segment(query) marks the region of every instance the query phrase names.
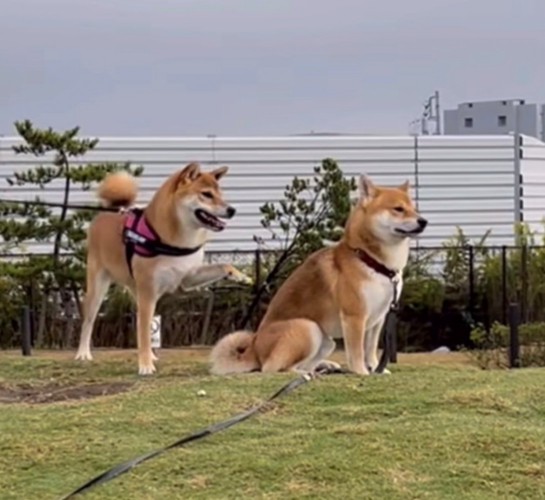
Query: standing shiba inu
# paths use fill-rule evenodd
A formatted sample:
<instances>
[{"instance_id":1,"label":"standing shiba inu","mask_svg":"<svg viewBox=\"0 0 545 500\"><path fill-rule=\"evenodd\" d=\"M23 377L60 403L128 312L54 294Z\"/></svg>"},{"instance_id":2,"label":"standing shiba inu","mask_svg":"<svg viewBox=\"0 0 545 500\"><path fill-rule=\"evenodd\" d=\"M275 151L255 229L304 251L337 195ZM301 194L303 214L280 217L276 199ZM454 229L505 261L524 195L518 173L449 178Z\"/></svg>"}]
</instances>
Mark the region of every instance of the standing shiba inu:
<instances>
[{"instance_id":1,"label":"standing shiba inu","mask_svg":"<svg viewBox=\"0 0 545 500\"><path fill-rule=\"evenodd\" d=\"M369 179L361 176L359 186L359 200L349 216L342 239L338 244L313 253L290 276L282 285L273 299L256 333L241 331L227 335L216 344L211 353L211 372L217 374L256 371L268 372L293 371L313 372L320 365L330 366L335 364L324 360L333 352L335 345L332 336L342 332L349 367L355 373L365 375L373 372L378 366L378 342L383 323L395 293L399 296L402 285L402 272L408 261L410 238L422 233L428 222L418 215L410 197L408 182L397 188L375 186Z\"/></svg>"},{"instance_id":2,"label":"standing shiba inu","mask_svg":"<svg viewBox=\"0 0 545 500\"><path fill-rule=\"evenodd\" d=\"M227 166L208 172L201 172L199 164L192 163L170 177L159 189L144 209L131 209L119 213L105 212L96 216L90 225L88 232L87 267L87 286L80 343L76 359L91 360L91 340L93 325L102 301L111 283L115 282L127 287L137 301L137 338L139 373L145 375L154 373L156 358L152 352L150 329L157 301L165 293L175 291L178 287L187 290L210 284L224 278L247 283L248 278L230 265L219 264L203 266L204 246L211 232L224 230L225 224L221 219L232 218L236 210L224 201L218 182L229 171ZM137 195L137 181L124 171L108 175L99 187L98 196L106 207L131 207Z\"/></svg>"}]
</instances>

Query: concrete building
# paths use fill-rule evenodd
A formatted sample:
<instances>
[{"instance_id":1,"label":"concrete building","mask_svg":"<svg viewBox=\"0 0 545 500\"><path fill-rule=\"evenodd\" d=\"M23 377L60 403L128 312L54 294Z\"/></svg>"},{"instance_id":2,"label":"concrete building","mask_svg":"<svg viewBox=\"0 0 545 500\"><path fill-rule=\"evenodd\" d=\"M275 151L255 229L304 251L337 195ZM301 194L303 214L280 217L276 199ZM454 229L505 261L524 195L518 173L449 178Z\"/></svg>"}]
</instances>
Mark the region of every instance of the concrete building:
<instances>
[{"instance_id":1,"label":"concrete building","mask_svg":"<svg viewBox=\"0 0 545 500\"><path fill-rule=\"evenodd\" d=\"M529 104L520 99L502 100L478 102L468 102L458 105L457 109L444 111L444 135L504 135L516 131L518 120L518 131L523 134L540 139L545 141L544 119L545 105Z\"/></svg>"}]
</instances>

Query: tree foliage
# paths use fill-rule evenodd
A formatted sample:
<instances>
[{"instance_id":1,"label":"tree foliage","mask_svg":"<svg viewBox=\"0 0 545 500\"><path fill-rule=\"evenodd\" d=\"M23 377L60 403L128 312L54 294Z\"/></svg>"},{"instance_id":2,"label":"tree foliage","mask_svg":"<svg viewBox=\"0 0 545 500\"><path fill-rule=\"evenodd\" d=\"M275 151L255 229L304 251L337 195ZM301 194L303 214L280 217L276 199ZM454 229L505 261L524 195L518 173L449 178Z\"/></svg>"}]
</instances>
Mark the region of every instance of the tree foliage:
<instances>
[{"instance_id":1,"label":"tree foliage","mask_svg":"<svg viewBox=\"0 0 545 500\"><path fill-rule=\"evenodd\" d=\"M294 177L290 185L286 186L283 199L276 203L265 203L260 209L262 216L261 225L270 232L275 251L270 253L272 257L266 264L267 274L257 291L242 322L243 328L252 322L256 323L259 317L253 317L261 304L265 303L291 271L305 260L308 255L329 243L338 241L342 235L351 208L350 193L356 189L356 180L345 176L335 160L327 158L314 168L314 176L306 178ZM257 240L262 249L266 250L265 241Z\"/></svg>"},{"instance_id":2,"label":"tree foliage","mask_svg":"<svg viewBox=\"0 0 545 500\"><path fill-rule=\"evenodd\" d=\"M132 168L130 164L102 163L88 163L82 158L98 145L98 139L79 138L79 127L62 132L57 132L50 128L44 129L37 128L28 119L14 124L22 140L22 144L13 147L15 154L33 157L29 162L38 164L24 170L17 169L7 180L13 191L36 192L34 199L26 199L27 203L0 203L0 233L2 254L26 253L29 241L51 247L51 253L47 255L31 255L23 260L11 261L3 260L0 271L4 277L16 279L27 287L38 287L44 294L44 303L51 300L51 291L58 291L62 303L69 301L71 297L79 304L78 294L83 280L86 230L86 226L97 213L92 210L71 209L71 195L75 190L86 191L104 178L106 174L120 169L128 171L137 176L142 173L142 167ZM39 194L46 189L56 195L45 200ZM42 201L58 203L58 208L34 204Z\"/></svg>"},{"instance_id":3,"label":"tree foliage","mask_svg":"<svg viewBox=\"0 0 545 500\"><path fill-rule=\"evenodd\" d=\"M335 160L329 158L324 160L314 168L314 176L307 178L294 177L291 184L287 186L284 192L284 199L276 203L265 203L260 209L262 216L261 225L269 230L274 241L278 243L282 250L290 249L292 253L304 259L310 253L322 247L325 243L337 241L342 234L351 208L350 195L356 187L355 178L346 178Z\"/></svg>"}]
</instances>

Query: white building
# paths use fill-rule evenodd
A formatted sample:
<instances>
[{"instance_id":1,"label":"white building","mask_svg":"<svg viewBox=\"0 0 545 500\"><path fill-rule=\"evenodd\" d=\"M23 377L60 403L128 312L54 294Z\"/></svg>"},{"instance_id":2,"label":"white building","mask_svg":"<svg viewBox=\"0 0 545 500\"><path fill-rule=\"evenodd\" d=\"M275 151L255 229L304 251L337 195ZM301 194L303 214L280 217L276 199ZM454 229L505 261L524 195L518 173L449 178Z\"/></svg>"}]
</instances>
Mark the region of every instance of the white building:
<instances>
[{"instance_id":1,"label":"white building","mask_svg":"<svg viewBox=\"0 0 545 500\"><path fill-rule=\"evenodd\" d=\"M230 166L230 172L222 181L226 197L237 209L237 214L224 231L215 235L207 249L220 252L253 251L257 245L254 236L262 239L273 247L277 243L260 223L261 217L259 209L265 202L277 202L283 198L284 189L296 175L303 178L311 177L315 166L325 158L336 159L346 176L356 176L366 173L378 183L397 186L409 178L416 203L429 224L420 241L422 246L439 245L455 234L457 226L476 242L490 229L489 244L505 245L514 244L514 223L523 220L534 224L538 229L545 214L545 144L532 137L521 136L519 141L512 135L474 136L397 136L381 137L357 136L257 137L164 137L101 138L97 148L79 162L130 162L144 167L139 203L146 203L167 176L191 161L200 161L204 168L225 164ZM44 200L58 202L62 200L63 180L47 184L43 190L36 186L9 186L6 180L13 172L29 168L46 160L13 153L12 147L20 141L16 138L0 138L0 199L32 200L37 196ZM96 203L95 192L74 190L70 196L70 203ZM29 243L25 250L31 252L49 252L51 247Z\"/></svg>"},{"instance_id":2,"label":"white building","mask_svg":"<svg viewBox=\"0 0 545 500\"><path fill-rule=\"evenodd\" d=\"M545 105L527 104L524 100L517 99L503 100L477 102L467 102L458 105L457 109L444 111L444 135L503 135L515 132L518 124L518 132L533 137L545 140L544 116L545 112Z\"/></svg>"}]
</instances>

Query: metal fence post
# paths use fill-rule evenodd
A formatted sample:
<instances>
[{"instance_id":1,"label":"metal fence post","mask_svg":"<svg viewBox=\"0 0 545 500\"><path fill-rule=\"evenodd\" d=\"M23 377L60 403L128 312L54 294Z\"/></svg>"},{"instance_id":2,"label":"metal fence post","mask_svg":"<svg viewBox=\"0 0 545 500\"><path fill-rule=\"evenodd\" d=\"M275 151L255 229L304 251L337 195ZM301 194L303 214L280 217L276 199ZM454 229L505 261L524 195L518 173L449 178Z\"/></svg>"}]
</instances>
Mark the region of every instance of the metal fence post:
<instances>
[{"instance_id":1,"label":"metal fence post","mask_svg":"<svg viewBox=\"0 0 545 500\"><path fill-rule=\"evenodd\" d=\"M509 319L510 331L509 354L509 362L510 368L517 368L521 367L520 358L519 327L520 323L520 308L518 303L511 303L509 306Z\"/></svg>"},{"instance_id":2,"label":"metal fence post","mask_svg":"<svg viewBox=\"0 0 545 500\"><path fill-rule=\"evenodd\" d=\"M468 249L469 265L469 310L472 318L474 314L475 296L474 298L475 293L474 258L474 248L471 244Z\"/></svg>"},{"instance_id":3,"label":"metal fence post","mask_svg":"<svg viewBox=\"0 0 545 500\"><path fill-rule=\"evenodd\" d=\"M23 306L21 313L21 344L22 352L23 356L31 356L31 331L30 308L27 306Z\"/></svg>"},{"instance_id":4,"label":"metal fence post","mask_svg":"<svg viewBox=\"0 0 545 500\"><path fill-rule=\"evenodd\" d=\"M529 296L528 291L528 246L524 243L521 248L521 279L520 302L520 310L521 322L524 323L528 321L528 314L529 310L528 299Z\"/></svg>"},{"instance_id":5,"label":"metal fence post","mask_svg":"<svg viewBox=\"0 0 545 500\"><path fill-rule=\"evenodd\" d=\"M203 322L201 333L201 337L200 344L203 345L209 345L208 338L208 334L213 311L213 308L215 300L215 293L212 291L210 291L205 294L208 296L208 300L206 306Z\"/></svg>"},{"instance_id":6,"label":"metal fence post","mask_svg":"<svg viewBox=\"0 0 545 500\"><path fill-rule=\"evenodd\" d=\"M397 343L397 312L393 311L389 313L387 320L387 331L386 333L389 337L389 358L391 363L397 363L397 350L398 352Z\"/></svg>"},{"instance_id":7,"label":"metal fence post","mask_svg":"<svg viewBox=\"0 0 545 500\"><path fill-rule=\"evenodd\" d=\"M502 276L502 321L505 325L507 321L507 300L508 302L507 294L508 296L507 289L507 249L505 245L501 248Z\"/></svg>"},{"instance_id":8,"label":"metal fence post","mask_svg":"<svg viewBox=\"0 0 545 500\"><path fill-rule=\"evenodd\" d=\"M261 251L259 247L255 249L254 261L255 273L255 281L254 286L256 294L261 284Z\"/></svg>"}]
</instances>

